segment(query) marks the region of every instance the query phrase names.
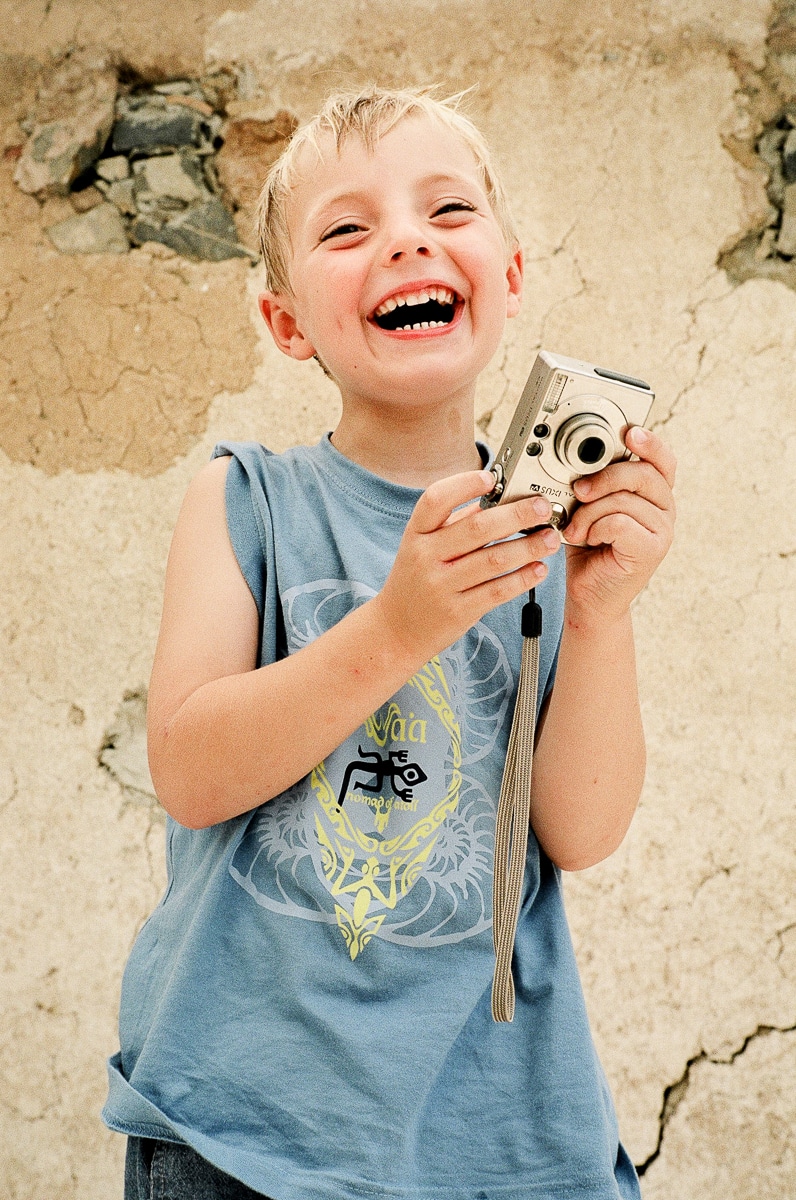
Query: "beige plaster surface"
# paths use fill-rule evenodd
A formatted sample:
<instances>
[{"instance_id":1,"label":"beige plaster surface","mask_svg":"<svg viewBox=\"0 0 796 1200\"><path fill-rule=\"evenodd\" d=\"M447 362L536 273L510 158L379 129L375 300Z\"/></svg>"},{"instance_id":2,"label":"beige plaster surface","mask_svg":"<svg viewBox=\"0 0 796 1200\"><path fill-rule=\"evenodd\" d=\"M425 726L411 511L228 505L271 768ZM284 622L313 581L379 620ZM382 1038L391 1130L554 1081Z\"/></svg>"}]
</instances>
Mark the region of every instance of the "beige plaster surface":
<instances>
[{"instance_id":1,"label":"beige plaster surface","mask_svg":"<svg viewBox=\"0 0 796 1200\"><path fill-rule=\"evenodd\" d=\"M640 672L649 748L649 774L639 812L624 846L607 863L567 880L568 907L597 1042L614 1091L625 1144L644 1172L645 1200L747 1200L793 1196L796 1063L796 911L794 579L796 514L796 295L779 282L754 280L735 287L716 266L717 255L764 213L763 177L723 147L749 136L750 119L738 72L763 66L769 6L757 0L518 4L503 2L293 4L149 3L0 3L0 116L10 146L41 62L72 44L97 44L149 77L235 63L245 105L307 114L329 87L373 78L478 87L471 104L503 167L526 251L526 301L478 392L480 426L497 446L539 344L649 378L659 391L654 416L680 457L678 542L636 609ZM0 878L4 882L0 941L0 1196L15 1200L120 1200L123 1143L100 1126L105 1057L115 1050L119 978L135 933L159 897L163 882L162 820L130 741L125 762L101 751L147 685L169 538L186 484L219 438L258 437L274 449L316 438L336 420L337 395L315 364L293 364L270 347L256 314L257 270L240 263L199 265L145 251L79 260L57 255L41 230L59 215L14 192L7 163L0 164L0 372L0 665Z\"/></svg>"}]
</instances>

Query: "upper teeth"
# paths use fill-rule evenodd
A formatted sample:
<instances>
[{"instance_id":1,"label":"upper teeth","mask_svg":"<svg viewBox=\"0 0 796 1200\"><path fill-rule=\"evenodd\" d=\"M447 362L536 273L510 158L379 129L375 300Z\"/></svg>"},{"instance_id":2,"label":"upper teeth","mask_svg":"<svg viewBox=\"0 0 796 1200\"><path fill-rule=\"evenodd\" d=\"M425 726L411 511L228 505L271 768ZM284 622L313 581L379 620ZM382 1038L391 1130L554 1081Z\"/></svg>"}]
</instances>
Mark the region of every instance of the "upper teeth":
<instances>
[{"instance_id":1,"label":"upper teeth","mask_svg":"<svg viewBox=\"0 0 796 1200\"><path fill-rule=\"evenodd\" d=\"M445 305L452 305L455 300L455 295L451 290L444 287L432 287L416 293L407 293L391 297L381 303L375 311L375 316L382 316L399 306L413 306L427 303L432 300Z\"/></svg>"}]
</instances>

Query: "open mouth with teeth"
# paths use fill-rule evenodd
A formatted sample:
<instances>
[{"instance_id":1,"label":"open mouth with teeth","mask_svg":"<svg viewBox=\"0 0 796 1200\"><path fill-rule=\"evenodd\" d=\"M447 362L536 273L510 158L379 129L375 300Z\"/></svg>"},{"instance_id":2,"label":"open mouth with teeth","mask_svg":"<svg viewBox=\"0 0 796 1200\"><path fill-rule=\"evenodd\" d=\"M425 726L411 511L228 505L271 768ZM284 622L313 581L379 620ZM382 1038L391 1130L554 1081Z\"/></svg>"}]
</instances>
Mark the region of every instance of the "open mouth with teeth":
<instances>
[{"instance_id":1,"label":"open mouth with teeth","mask_svg":"<svg viewBox=\"0 0 796 1200\"><path fill-rule=\"evenodd\" d=\"M449 288L438 286L424 289L414 293L406 293L390 297L379 305L370 319L381 328L390 331L409 331L430 329L450 325L462 303L461 298Z\"/></svg>"}]
</instances>

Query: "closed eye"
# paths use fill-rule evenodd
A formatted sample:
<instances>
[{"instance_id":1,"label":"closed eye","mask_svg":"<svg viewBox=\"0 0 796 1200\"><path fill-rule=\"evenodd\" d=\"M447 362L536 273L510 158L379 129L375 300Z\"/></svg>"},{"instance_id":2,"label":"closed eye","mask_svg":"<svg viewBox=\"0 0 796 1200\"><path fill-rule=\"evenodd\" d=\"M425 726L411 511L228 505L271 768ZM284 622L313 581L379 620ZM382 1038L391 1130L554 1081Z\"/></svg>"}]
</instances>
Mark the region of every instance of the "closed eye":
<instances>
[{"instance_id":1,"label":"closed eye","mask_svg":"<svg viewBox=\"0 0 796 1200\"><path fill-rule=\"evenodd\" d=\"M451 201L445 203L433 213L434 217L456 212L476 212L475 207L467 202L459 200Z\"/></svg>"},{"instance_id":2,"label":"closed eye","mask_svg":"<svg viewBox=\"0 0 796 1200\"><path fill-rule=\"evenodd\" d=\"M362 226L352 223L344 223L331 229L323 234L319 241L324 242L335 237L344 236L360 232L362 231Z\"/></svg>"}]
</instances>

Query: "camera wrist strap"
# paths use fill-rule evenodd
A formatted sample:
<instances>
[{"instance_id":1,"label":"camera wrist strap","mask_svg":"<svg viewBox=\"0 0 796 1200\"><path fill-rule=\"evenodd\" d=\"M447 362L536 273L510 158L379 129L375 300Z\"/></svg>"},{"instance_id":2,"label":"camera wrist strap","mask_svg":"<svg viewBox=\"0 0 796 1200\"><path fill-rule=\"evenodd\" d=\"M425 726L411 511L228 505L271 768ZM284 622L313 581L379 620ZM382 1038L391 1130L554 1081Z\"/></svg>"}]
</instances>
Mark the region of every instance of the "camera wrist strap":
<instances>
[{"instance_id":1,"label":"camera wrist strap","mask_svg":"<svg viewBox=\"0 0 796 1200\"><path fill-rule=\"evenodd\" d=\"M515 992L512 970L513 953L524 879L530 820L531 789L539 667L539 641L541 632L542 614L532 589L522 612L523 645L517 697L498 804L495 839L493 892L493 940L496 957L491 1002L493 1019L497 1022L511 1022L514 1016Z\"/></svg>"}]
</instances>

